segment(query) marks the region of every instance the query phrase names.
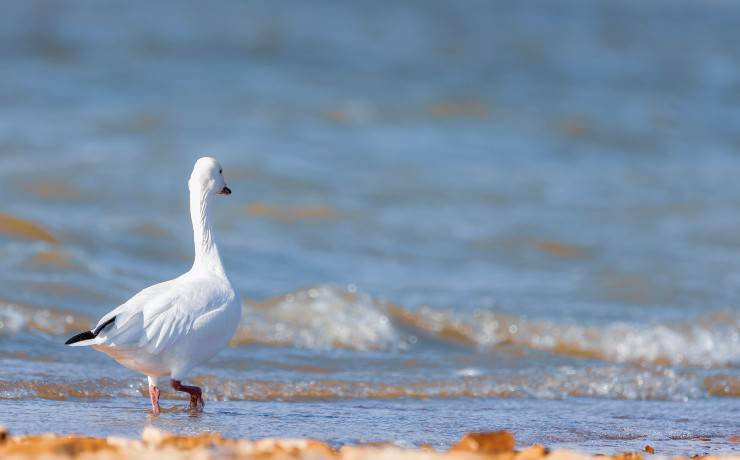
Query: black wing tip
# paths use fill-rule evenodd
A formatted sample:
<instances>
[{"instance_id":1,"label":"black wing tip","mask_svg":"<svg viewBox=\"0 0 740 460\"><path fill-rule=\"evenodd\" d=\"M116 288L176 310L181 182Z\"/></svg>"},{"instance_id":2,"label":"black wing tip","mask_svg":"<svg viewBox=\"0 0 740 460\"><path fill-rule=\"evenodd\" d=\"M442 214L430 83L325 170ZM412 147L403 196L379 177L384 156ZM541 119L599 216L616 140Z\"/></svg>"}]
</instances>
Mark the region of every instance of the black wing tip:
<instances>
[{"instance_id":1,"label":"black wing tip","mask_svg":"<svg viewBox=\"0 0 740 460\"><path fill-rule=\"evenodd\" d=\"M114 316L94 330L88 331L83 332L72 337L65 342L65 345L70 345L78 342L92 339L98 336L101 331L106 327L111 324L115 321L116 317Z\"/></svg>"},{"instance_id":2,"label":"black wing tip","mask_svg":"<svg viewBox=\"0 0 740 460\"><path fill-rule=\"evenodd\" d=\"M97 337L102 330L106 327L111 324L115 322L116 317L114 316L96 328L92 333L94 337Z\"/></svg>"},{"instance_id":3,"label":"black wing tip","mask_svg":"<svg viewBox=\"0 0 740 460\"><path fill-rule=\"evenodd\" d=\"M95 338L95 334L91 331L86 331L84 332L76 335L68 339L65 343L65 345L70 345L78 342Z\"/></svg>"}]
</instances>

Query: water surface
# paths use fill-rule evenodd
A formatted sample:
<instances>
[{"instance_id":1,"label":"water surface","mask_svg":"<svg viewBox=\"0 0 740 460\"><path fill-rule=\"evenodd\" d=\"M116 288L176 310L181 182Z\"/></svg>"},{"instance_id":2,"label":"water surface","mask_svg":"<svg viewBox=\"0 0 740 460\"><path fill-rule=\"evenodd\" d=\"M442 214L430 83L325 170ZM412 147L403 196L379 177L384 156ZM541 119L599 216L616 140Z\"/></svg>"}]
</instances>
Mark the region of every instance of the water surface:
<instances>
[{"instance_id":1,"label":"water surface","mask_svg":"<svg viewBox=\"0 0 740 460\"><path fill-rule=\"evenodd\" d=\"M79 0L63 3L6 1L0 20L0 198L0 421L16 433L45 431L137 435L147 421L145 380L94 351L64 347L62 342L147 285L177 276L191 264L192 241L185 183L195 158L205 153L221 159L232 196L214 201L216 233L229 276L243 299L244 319L231 347L195 373L192 380L205 388L208 407L200 418L169 412L153 423L176 432L220 431L232 437L313 436L336 444L379 440L444 447L469 430L512 429L522 445L536 442L610 453L651 444L667 453L727 452L738 448L726 439L740 427L740 180L740 61L740 7L730 2L673 1L645 3L568 1L540 5L517 2L332 3L223 2L213 5L94 3Z\"/></svg>"}]
</instances>

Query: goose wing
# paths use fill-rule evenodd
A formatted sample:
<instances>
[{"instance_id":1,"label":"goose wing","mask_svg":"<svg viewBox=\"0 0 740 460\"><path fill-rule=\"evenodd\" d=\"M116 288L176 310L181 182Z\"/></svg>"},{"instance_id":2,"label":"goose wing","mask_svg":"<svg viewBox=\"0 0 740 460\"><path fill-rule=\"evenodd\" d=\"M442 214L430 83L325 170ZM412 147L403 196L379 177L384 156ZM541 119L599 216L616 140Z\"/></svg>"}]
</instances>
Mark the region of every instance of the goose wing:
<instances>
[{"instance_id":1,"label":"goose wing","mask_svg":"<svg viewBox=\"0 0 740 460\"><path fill-rule=\"evenodd\" d=\"M217 308L221 307L230 300L211 282L194 279L183 279L182 277L146 288L126 302L101 318L93 332L97 331L95 338L83 344L111 348L144 350L152 355L157 355L170 346L181 337L185 336L192 329L198 318Z\"/></svg>"}]
</instances>

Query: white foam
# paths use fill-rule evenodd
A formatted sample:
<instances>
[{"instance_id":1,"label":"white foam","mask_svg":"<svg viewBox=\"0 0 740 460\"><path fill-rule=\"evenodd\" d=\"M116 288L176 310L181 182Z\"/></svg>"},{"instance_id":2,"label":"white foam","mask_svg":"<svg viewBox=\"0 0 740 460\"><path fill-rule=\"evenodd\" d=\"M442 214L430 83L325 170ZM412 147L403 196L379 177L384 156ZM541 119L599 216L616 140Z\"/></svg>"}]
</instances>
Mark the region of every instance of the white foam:
<instances>
[{"instance_id":1,"label":"white foam","mask_svg":"<svg viewBox=\"0 0 740 460\"><path fill-rule=\"evenodd\" d=\"M740 315L733 313L716 314L699 318L693 321L667 324L643 324L615 323L603 326L562 325L545 321L534 321L502 315L489 311L480 311L468 316L454 312L433 310L426 307L419 310L417 317L419 325L426 330L437 332L447 329L452 329L482 347L489 347L504 343L514 343L533 348L624 363L658 363L704 367L740 366Z\"/></svg>"},{"instance_id":2,"label":"white foam","mask_svg":"<svg viewBox=\"0 0 740 460\"><path fill-rule=\"evenodd\" d=\"M247 304L244 312L242 325L237 335L237 341L258 341L268 343L284 343L302 347L319 349L344 348L359 350L388 349L402 346L400 335L380 304L369 295L357 293L334 287L323 285L306 289L299 290L270 301L265 305Z\"/></svg>"}]
</instances>

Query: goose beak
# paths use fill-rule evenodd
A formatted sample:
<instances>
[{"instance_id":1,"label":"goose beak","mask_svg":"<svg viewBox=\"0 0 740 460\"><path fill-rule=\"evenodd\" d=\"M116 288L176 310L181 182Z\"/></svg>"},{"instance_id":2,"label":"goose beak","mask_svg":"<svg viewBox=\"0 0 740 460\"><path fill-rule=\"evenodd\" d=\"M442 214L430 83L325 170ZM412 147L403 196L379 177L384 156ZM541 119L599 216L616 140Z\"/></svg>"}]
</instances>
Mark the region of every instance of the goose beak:
<instances>
[{"instance_id":1,"label":"goose beak","mask_svg":"<svg viewBox=\"0 0 740 460\"><path fill-rule=\"evenodd\" d=\"M230 195L231 194L231 190L228 187L224 186L223 188L218 194L226 195Z\"/></svg>"}]
</instances>

